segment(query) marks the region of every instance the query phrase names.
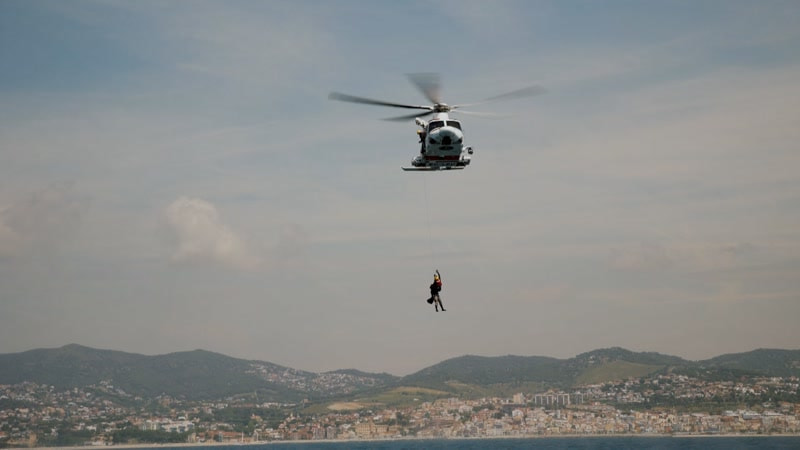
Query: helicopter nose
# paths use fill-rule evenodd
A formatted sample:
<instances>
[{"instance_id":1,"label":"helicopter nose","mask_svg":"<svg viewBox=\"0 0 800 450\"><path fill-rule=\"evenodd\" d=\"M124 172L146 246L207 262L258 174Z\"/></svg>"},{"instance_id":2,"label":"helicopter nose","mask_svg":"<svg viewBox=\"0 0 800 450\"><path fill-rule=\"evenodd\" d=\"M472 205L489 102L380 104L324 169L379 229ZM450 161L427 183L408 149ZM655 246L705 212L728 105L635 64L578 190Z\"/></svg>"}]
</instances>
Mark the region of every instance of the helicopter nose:
<instances>
[{"instance_id":1,"label":"helicopter nose","mask_svg":"<svg viewBox=\"0 0 800 450\"><path fill-rule=\"evenodd\" d=\"M463 135L459 129L452 127L442 127L433 131L429 136L429 140L430 144L439 145L441 150L455 150L454 145L461 144Z\"/></svg>"},{"instance_id":2,"label":"helicopter nose","mask_svg":"<svg viewBox=\"0 0 800 450\"><path fill-rule=\"evenodd\" d=\"M442 145L451 145L459 139L459 135L458 130L445 127L440 130L439 137L440 135Z\"/></svg>"}]
</instances>

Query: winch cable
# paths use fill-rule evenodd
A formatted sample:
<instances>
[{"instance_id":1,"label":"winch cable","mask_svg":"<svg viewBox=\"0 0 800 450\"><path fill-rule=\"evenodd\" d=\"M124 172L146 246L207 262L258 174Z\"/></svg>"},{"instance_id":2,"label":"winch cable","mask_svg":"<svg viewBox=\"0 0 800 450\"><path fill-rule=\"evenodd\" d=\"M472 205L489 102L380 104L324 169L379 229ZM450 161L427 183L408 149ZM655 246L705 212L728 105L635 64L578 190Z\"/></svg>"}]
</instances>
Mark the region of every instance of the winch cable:
<instances>
[{"instance_id":1,"label":"winch cable","mask_svg":"<svg viewBox=\"0 0 800 450\"><path fill-rule=\"evenodd\" d=\"M429 174L423 173L419 175L421 175L423 179L424 194L426 210L426 216L429 238L429 246L431 255L430 256L434 269L437 269L436 262L436 257L432 233L430 207L428 195L427 176Z\"/></svg>"}]
</instances>

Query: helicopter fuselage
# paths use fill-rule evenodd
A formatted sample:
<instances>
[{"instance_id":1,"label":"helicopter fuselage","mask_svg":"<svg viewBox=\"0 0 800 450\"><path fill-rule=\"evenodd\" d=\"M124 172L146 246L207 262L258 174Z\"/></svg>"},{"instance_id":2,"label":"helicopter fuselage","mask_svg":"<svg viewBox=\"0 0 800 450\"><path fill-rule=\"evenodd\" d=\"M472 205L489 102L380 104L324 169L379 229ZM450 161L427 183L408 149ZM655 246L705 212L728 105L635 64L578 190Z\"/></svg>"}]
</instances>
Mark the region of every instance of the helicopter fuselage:
<instances>
[{"instance_id":1,"label":"helicopter fuselage","mask_svg":"<svg viewBox=\"0 0 800 450\"><path fill-rule=\"evenodd\" d=\"M449 118L448 113L437 113L433 119L427 122L417 118L416 123L422 127L418 132L421 141L420 154L412 160L412 166L420 170L457 169L464 169L471 161L472 148L464 145L464 137L460 122Z\"/></svg>"},{"instance_id":2,"label":"helicopter fuselage","mask_svg":"<svg viewBox=\"0 0 800 450\"><path fill-rule=\"evenodd\" d=\"M544 92L541 87L531 86L491 97L479 102L468 104L448 104L441 101L439 75L434 73L407 74L410 80L431 104L412 104L392 102L364 97L355 96L338 92L331 92L328 97L333 100L371 105L424 111L383 119L391 121L405 121L413 119L422 128L417 131L420 138L420 154L412 160L412 167L403 167L403 170L419 170L463 169L471 163L472 148L464 145L464 135L459 121L450 119L448 113L457 111L467 114L486 115L485 113L465 111L462 107L534 95ZM422 119L428 116L434 117L429 123Z\"/></svg>"}]
</instances>

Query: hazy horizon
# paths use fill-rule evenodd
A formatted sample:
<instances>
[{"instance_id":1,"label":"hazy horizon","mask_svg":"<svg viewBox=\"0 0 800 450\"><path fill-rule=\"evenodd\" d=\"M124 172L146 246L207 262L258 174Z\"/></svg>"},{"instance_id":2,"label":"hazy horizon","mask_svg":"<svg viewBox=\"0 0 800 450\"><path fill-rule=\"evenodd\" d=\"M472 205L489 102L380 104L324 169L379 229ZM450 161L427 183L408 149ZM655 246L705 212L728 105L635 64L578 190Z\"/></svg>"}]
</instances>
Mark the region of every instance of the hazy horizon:
<instances>
[{"instance_id":1,"label":"hazy horizon","mask_svg":"<svg viewBox=\"0 0 800 450\"><path fill-rule=\"evenodd\" d=\"M10 353L71 343L136 353L161 354L197 348L317 372L347 368L403 375L463 354L570 357L597 348L616 346L697 360L759 348L800 347L800 66L800 3L731 1L603 2L509 1L372 2L364 1L97 1L5 0L0 8L0 353ZM534 84L548 89L542 96L474 107L475 111L509 114L500 120L461 115L466 142L475 148L472 165L463 171L429 174L401 172L418 151L415 124L380 121L409 111L328 101L330 91L405 103L425 102L404 75L419 72L440 72L447 104L469 103ZM444 314L424 302L434 269L442 271Z\"/></svg>"}]
</instances>

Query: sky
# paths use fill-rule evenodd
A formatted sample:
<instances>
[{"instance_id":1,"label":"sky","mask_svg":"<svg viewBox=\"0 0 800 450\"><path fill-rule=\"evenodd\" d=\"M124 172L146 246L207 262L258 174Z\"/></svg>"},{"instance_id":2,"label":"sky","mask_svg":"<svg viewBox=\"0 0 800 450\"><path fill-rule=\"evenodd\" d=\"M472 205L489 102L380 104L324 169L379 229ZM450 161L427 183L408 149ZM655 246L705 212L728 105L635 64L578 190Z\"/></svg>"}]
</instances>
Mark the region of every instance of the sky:
<instances>
[{"instance_id":1,"label":"sky","mask_svg":"<svg viewBox=\"0 0 800 450\"><path fill-rule=\"evenodd\" d=\"M76 344L151 355L201 349L318 372L348 368L405 375L458 355L536 355L563 358L610 346L670 354L694 360L760 348L800 348L800 5L795 1L322 1L107 1L7 0L0 2L0 354ZM469 103L534 84L546 88L544 95L475 107L502 118L461 117L466 143L475 148L472 164L464 171L436 173L402 172L418 152L415 124L380 121L409 111L329 101L331 90L402 103L426 103L405 74L439 72L446 103ZM444 312L437 313L425 301L435 268L442 272Z\"/></svg>"}]
</instances>

